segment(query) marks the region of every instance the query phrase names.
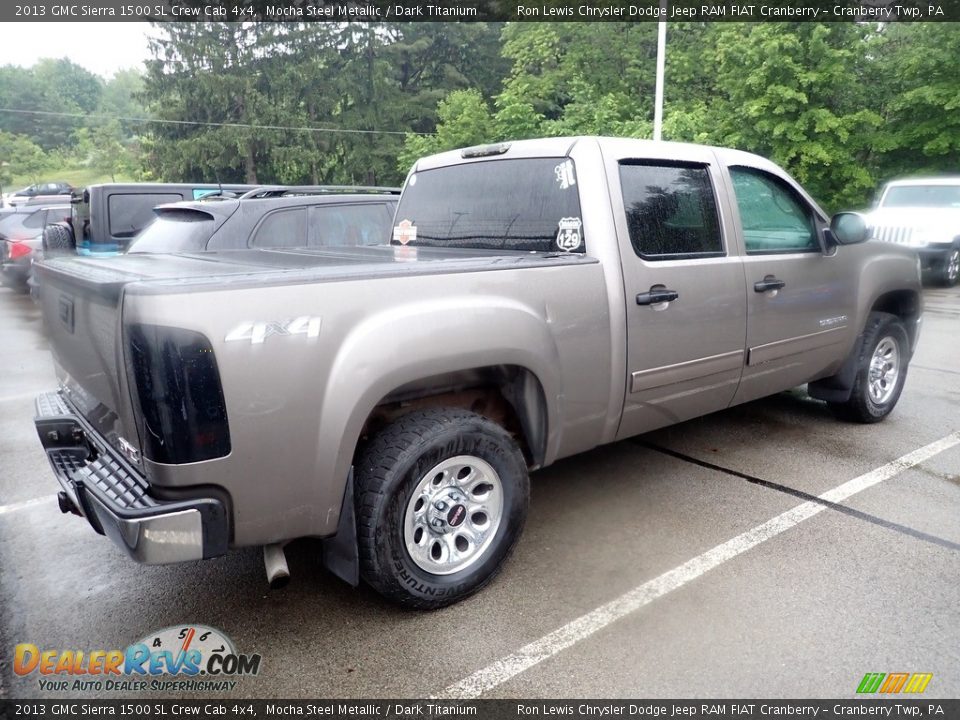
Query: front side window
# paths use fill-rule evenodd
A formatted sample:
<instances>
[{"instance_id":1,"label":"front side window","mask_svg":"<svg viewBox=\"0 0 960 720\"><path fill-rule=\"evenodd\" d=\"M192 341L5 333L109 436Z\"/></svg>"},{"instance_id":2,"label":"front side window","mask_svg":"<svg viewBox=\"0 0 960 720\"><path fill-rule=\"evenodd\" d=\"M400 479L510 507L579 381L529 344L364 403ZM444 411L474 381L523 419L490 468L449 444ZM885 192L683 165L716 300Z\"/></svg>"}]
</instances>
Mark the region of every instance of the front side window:
<instances>
[{"instance_id":1,"label":"front side window","mask_svg":"<svg viewBox=\"0 0 960 720\"><path fill-rule=\"evenodd\" d=\"M625 162L620 164L620 180L630 240L637 255L648 260L661 260L720 256L724 254L716 203L707 167L703 165L638 162Z\"/></svg>"},{"instance_id":2,"label":"front side window","mask_svg":"<svg viewBox=\"0 0 960 720\"><path fill-rule=\"evenodd\" d=\"M752 168L732 167L730 173L740 214L747 254L787 253L816 251L820 249L811 209L786 183L772 175Z\"/></svg>"},{"instance_id":3,"label":"front side window","mask_svg":"<svg viewBox=\"0 0 960 720\"><path fill-rule=\"evenodd\" d=\"M421 171L409 177L398 207L392 243L416 246L536 252L585 252L586 241L582 224L575 165L570 158L525 158L481 161Z\"/></svg>"}]
</instances>

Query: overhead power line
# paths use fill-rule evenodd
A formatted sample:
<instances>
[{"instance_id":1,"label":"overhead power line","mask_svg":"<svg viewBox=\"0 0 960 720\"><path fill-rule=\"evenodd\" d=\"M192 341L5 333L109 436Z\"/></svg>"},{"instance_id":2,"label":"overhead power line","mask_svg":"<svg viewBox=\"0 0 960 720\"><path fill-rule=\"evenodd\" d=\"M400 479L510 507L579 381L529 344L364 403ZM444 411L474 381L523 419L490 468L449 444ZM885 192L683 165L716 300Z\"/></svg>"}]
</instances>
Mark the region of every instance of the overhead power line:
<instances>
[{"instance_id":1,"label":"overhead power line","mask_svg":"<svg viewBox=\"0 0 960 720\"><path fill-rule=\"evenodd\" d=\"M310 127L274 125L266 125L246 123L229 123L130 117L122 116L31 110L8 108L0 108L0 112L15 114L43 116L66 117L84 119L109 120L117 120L129 122L156 123L174 125L254 129L265 130L278 130L298 132L334 133L369 135L374 134L399 135L403 136L407 134L422 135L426 134L412 131L378 130L365 130L361 129Z\"/></svg>"}]
</instances>

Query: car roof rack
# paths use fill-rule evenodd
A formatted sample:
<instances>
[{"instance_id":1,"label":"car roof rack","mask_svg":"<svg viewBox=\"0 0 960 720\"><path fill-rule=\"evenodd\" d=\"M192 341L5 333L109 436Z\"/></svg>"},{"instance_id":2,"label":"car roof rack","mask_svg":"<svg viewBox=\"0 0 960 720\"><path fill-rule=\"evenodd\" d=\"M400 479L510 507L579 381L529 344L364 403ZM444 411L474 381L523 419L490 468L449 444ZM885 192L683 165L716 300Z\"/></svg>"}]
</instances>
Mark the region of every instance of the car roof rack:
<instances>
[{"instance_id":1,"label":"car roof rack","mask_svg":"<svg viewBox=\"0 0 960 720\"><path fill-rule=\"evenodd\" d=\"M400 188L392 187L362 186L335 186L331 185L319 186L299 186L265 185L248 191L238 197L240 199L269 198L291 196L337 194L387 194L396 195L400 193Z\"/></svg>"}]
</instances>

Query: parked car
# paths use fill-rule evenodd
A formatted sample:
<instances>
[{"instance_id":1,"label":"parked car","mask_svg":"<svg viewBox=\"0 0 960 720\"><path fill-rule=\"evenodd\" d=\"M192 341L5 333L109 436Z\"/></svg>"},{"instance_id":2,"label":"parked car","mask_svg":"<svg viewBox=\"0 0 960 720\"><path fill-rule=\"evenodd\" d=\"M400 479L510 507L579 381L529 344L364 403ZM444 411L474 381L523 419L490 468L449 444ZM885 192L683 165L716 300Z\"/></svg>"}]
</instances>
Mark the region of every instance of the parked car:
<instances>
[{"instance_id":1,"label":"parked car","mask_svg":"<svg viewBox=\"0 0 960 720\"><path fill-rule=\"evenodd\" d=\"M3 284L20 291L27 291L34 261L42 257L41 241L44 229L47 224L66 220L70 215L70 206L66 204L51 206L22 206L13 212L0 214L0 274Z\"/></svg>"},{"instance_id":2,"label":"parked car","mask_svg":"<svg viewBox=\"0 0 960 720\"><path fill-rule=\"evenodd\" d=\"M114 255L125 250L135 236L155 218L153 209L159 205L195 199L212 195L236 196L256 187L251 185L223 185L215 183L111 183L93 185L74 193L70 223L58 229L51 240L58 249L68 249L82 255Z\"/></svg>"},{"instance_id":3,"label":"parked car","mask_svg":"<svg viewBox=\"0 0 960 720\"><path fill-rule=\"evenodd\" d=\"M870 424L886 417L898 402L919 331L923 300L916 256L895 244L868 243L863 216L841 212L830 221L805 191L774 163L744 152L683 144L607 138L558 138L499 144L446 153L417 161L400 196L390 246L285 248L257 247L172 255L131 253L115 258L56 258L42 262L42 307L61 388L38 398L36 428L59 484L61 509L81 515L141 563L170 563L216 557L237 546L262 546L271 583L288 576L282 543L303 536L323 538L323 562L353 584L361 577L381 594L410 607L434 608L460 600L490 582L519 539L528 508L528 472L592 448L802 385L844 419Z\"/></svg>"},{"instance_id":4,"label":"parked car","mask_svg":"<svg viewBox=\"0 0 960 720\"><path fill-rule=\"evenodd\" d=\"M253 248L308 247L351 247L389 243L399 188L327 187L265 187L249 191L238 198L216 198L163 205L155 209L157 219L142 231L128 248L130 253L164 253Z\"/></svg>"},{"instance_id":5,"label":"parked car","mask_svg":"<svg viewBox=\"0 0 960 720\"><path fill-rule=\"evenodd\" d=\"M20 205L37 196L45 196L70 195L74 189L69 183L62 182L51 182L32 185L15 192L8 196L8 202L13 205Z\"/></svg>"},{"instance_id":6,"label":"parked car","mask_svg":"<svg viewBox=\"0 0 960 720\"><path fill-rule=\"evenodd\" d=\"M874 238L912 248L917 251L924 270L934 282L950 287L956 285L960 276L960 176L906 179L891 181L885 185L874 210L868 216Z\"/></svg>"}]
</instances>

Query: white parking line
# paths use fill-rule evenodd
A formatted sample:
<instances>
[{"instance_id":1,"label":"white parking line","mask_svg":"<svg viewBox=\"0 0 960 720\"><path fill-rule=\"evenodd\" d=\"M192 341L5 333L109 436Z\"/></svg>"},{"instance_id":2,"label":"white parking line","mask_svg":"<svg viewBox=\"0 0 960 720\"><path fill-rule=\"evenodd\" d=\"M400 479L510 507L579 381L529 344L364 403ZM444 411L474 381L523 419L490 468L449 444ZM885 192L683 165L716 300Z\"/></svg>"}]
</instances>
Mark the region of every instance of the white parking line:
<instances>
[{"instance_id":1,"label":"white parking line","mask_svg":"<svg viewBox=\"0 0 960 720\"><path fill-rule=\"evenodd\" d=\"M11 513L45 503L57 498L55 494L6 505L0 505L0 516Z\"/></svg>"},{"instance_id":2,"label":"white parking line","mask_svg":"<svg viewBox=\"0 0 960 720\"><path fill-rule=\"evenodd\" d=\"M713 548L677 567L629 591L608 603L572 621L532 643L449 686L435 697L446 699L473 699L506 682L517 675L579 642L657 599L687 584L727 561L780 534L828 508L810 500ZM960 443L960 432L955 432L819 495L820 500L839 503L864 490L893 477Z\"/></svg>"}]
</instances>

